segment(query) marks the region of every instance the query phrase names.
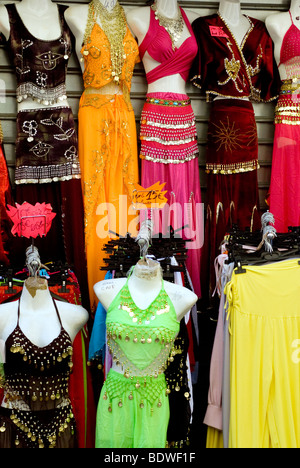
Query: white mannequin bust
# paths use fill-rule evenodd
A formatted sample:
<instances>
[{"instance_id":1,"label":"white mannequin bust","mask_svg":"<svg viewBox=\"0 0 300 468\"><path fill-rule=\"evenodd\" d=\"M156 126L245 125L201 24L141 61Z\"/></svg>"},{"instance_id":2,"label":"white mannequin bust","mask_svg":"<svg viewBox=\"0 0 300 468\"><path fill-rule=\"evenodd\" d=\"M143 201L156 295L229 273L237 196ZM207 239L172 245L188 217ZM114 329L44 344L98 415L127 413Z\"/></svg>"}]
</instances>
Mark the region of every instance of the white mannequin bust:
<instances>
[{"instance_id":1,"label":"white mannequin bust","mask_svg":"<svg viewBox=\"0 0 300 468\"><path fill-rule=\"evenodd\" d=\"M27 338L35 345L39 347L45 347L50 343L59 335L61 328L49 289L47 281L41 278L28 278L25 282L20 299L20 317L19 324L21 329ZM63 327L70 336L72 342L88 320L88 313L83 307L64 302L56 301L56 303ZM19 301L12 302L0 305L0 339L3 343L13 331L17 325L18 317L18 307Z\"/></svg>"},{"instance_id":2,"label":"white mannequin bust","mask_svg":"<svg viewBox=\"0 0 300 468\"><path fill-rule=\"evenodd\" d=\"M275 50L274 51L275 58L278 65L280 64L280 58L282 43L285 35L291 26L292 24L290 14L291 13L293 20L294 24L300 28L300 0L291 0L290 7L290 13L288 12L280 13L271 15L266 18L266 26L269 33L274 43ZM282 63L279 67L279 71L281 79L285 80L288 78L285 67Z\"/></svg>"},{"instance_id":3,"label":"white mannequin bust","mask_svg":"<svg viewBox=\"0 0 300 468\"><path fill-rule=\"evenodd\" d=\"M128 282L128 286L135 304L142 310L146 309L158 295L162 286L162 277L160 263L151 259L147 259L147 261L141 260L134 267L133 272ZM198 299L195 293L186 288L164 280L165 291L169 296L175 308L178 322L189 312ZM126 278L119 278L117 279L101 281L93 286L96 295L103 306L107 310L116 296L124 286L127 280Z\"/></svg>"},{"instance_id":4,"label":"white mannequin bust","mask_svg":"<svg viewBox=\"0 0 300 468\"><path fill-rule=\"evenodd\" d=\"M132 274L128 282L128 286L133 300L138 308L145 310L155 300L162 288L162 277L160 264L153 260L149 259L145 261L141 259L135 266ZM186 288L166 281L164 281L164 287L174 306L178 323L189 312L198 299L193 292ZM93 286L96 295L103 306L107 310L114 299L124 286L127 280L126 278L118 278L120 279L107 280L101 281ZM122 373L122 369L114 361L111 368L118 373Z\"/></svg>"},{"instance_id":5,"label":"white mannequin bust","mask_svg":"<svg viewBox=\"0 0 300 468\"><path fill-rule=\"evenodd\" d=\"M65 18L75 38L76 44L75 46L76 52L82 71L84 71L84 64L81 59L82 58L81 51L88 18L88 4L80 4L71 6L66 10L65 14ZM116 6L117 0L99 0L108 11L110 11ZM116 93L120 93L120 88L115 84L115 88ZM125 13L127 12L127 7L123 6ZM110 95L112 91L111 85L109 92ZM98 23L101 27L101 21L100 23L98 18Z\"/></svg>"},{"instance_id":6,"label":"white mannequin bust","mask_svg":"<svg viewBox=\"0 0 300 468\"><path fill-rule=\"evenodd\" d=\"M127 17L128 25L135 36L139 45L143 42L149 28L150 22L150 7L140 7L129 11ZM156 80L157 81L148 85L148 93L163 92L168 92L184 94L186 93L186 84L182 77L178 74ZM178 14L178 0L157 0L157 8L159 13L168 18L176 18ZM143 58L143 62L146 73L147 73L157 67L159 63L151 58L147 51ZM176 45L178 47L190 36L190 32L185 24L183 32ZM199 15L191 10L184 10L188 18L191 24Z\"/></svg>"},{"instance_id":7,"label":"white mannequin bust","mask_svg":"<svg viewBox=\"0 0 300 468\"><path fill-rule=\"evenodd\" d=\"M35 37L44 41L50 41L59 38L61 34L61 25L59 19L57 5L50 0L22 0L16 3L17 10L27 30ZM5 6L0 6L0 31L8 41L10 34L10 27L8 13ZM28 97L26 100L18 104L18 111L25 109L35 109L45 107L45 104L40 104ZM67 100L63 100L48 107L56 107L58 106L69 107Z\"/></svg>"}]
</instances>

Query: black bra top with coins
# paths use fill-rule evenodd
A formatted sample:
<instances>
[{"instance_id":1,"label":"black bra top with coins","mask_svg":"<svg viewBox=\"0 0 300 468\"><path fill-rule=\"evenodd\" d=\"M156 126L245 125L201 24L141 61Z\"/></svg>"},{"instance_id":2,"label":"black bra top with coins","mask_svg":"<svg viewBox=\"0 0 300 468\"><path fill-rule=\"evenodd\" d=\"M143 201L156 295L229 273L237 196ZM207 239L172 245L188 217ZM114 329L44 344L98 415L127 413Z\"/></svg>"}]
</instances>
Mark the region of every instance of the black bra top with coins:
<instances>
[{"instance_id":1,"label":"black bra top with coins","mask_svg":"<svg viewBox=\"0 0 300 468\"><path fill-rule=\"evenodd\" d=\"M73 349L72 342L70 336L63 327L59 313L55 301L53 300L54 306L61 326L61 330L58 336L51 341L47 346L43 347L35 346L26 336L21 329L19 324L20 316L20 300L18 306L18 321L16 327L6 340L6 361L4 365L5 377L5 399L21 406L23 402L30 410L45 409L53 409L64 400L69 399L69 376L73 365L72 361Z\"/></svg>"}]
</instances>

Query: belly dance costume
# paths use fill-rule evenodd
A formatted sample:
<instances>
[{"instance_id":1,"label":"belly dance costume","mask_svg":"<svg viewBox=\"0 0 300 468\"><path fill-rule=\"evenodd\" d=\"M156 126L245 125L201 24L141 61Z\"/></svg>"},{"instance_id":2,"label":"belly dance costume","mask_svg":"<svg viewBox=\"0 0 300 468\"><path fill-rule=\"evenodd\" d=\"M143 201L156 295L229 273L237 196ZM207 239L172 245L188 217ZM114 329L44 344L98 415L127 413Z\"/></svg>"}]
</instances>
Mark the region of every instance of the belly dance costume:
<instances>
[{"instance_id":1,"label":"belly dance costume","mask_svg":"<svg viewBox=\"0 0 300 468\"><path fill-rule=\"evenodd\" d=\"M280 65L284 65L287 76L287 80L283 81L275 112L275 131L269 201L270 209L275 219L275 227L278 232L287 232L290 226L300 226L300 188L299 184L300 170L300 126L300 93L299 89L300 71L300 32L297 26L294 24L291 16L292 24L284 37L281 49Z\"/></svg>"},{"instance_id":2,"label":"belly dance costume","mask_svg":"<svg viewBox=\"0 0 300 468\"><path fill-rule=\"evenodd\" d=\"M103 249L108 240L118 235L125 236L130 231L131 235L136 235L132 222L137 212L129 212L132 193L138 180L138 163L136 125L134 112L130 100L130 90L134 67L138 60L138 46L127 25L123 8L117 3L111 14L108 27L114 19L118 20L124 29L119 44L100 27L94 19L94 25L82 49L84 64L83 78L85 90L81 98L79 108L79 155L82 172L82 185L84 200L85 222L85 248L86 252L91 305L94 309L98 301L93 290L94 284L105 278L105 272L99 269L105 266L105 253ZM93 17L95 11L93 1L89 5L89 14ZM118 83L121 94L112 94L116 91L109 92ZM100 17L103 29L106 23L105 16ZM108 14L106 8L102 7L102 15ZM117 56L119 65L114 62Z\"/></svg>"},{"instance_id":3,"label":"belly dance costume","mask_svg":"<svg viewBox=\"0 0 300 468\"><path fill-rule=\"evenodd\" d=\"M72 51L71 33L64 19L65 6L58 5L61 33L58 39L50 41L37 39L26 28L18 12L15 4L6 5L10 23L10 37L7 44L17 79L17 102L23 102L30 98L45 107L18 111L17 117L16 164L15 176L16 192L15 201L20 204L24 202L33 203L50 203L56 215L46 239L37 239L36 243L43 261L54 260L66 261L73 265L82 288L85 288L86 278L86 267L82 253L84 246L83 210L78 153L77 135L71 107L59 107L58 103L67 99L65 82L68 61ZM20 238L14 250L14 264L23 258L24 244L19 251Z\"/></svg>"},{"instance_id":4,"label":"belly dance costume","mask_svg":"<svg viewBox=\"0 0 300 468\"><path fill-rule=\"evenodd\" d=\"M164 282L157 297L147 309L142 310L137 307L132 298L128 285L129 277L125 285L113 301L108 310L106 320L108 344L113 360L123 368L123 375L111 369L102 389L97 410L96 441L96 448L164 448L167 440L167 432L170 413L168 395L170 391L167 386L164 371L172 351L173 344L180 328L174 307L164 288Z\"/></svg>"},{"instance_id":5,"label":"belly dance costume","mask_svg":"<svg viewBox=\"0 0 300 468\"><path fill-rule=\"evenodd\" d=\"M70 371L73 365L72 360L73 349L70 337L62 325L61 320L55 301L54 304L61 327L61 333L48 346L40 348L32 343L24 334L19 326L20 312L20 301L18 309L18 320L16 328L6 340L6 362L4 366L4 373L5 377L4 384L4 403L0 409L0 448L77 448L76 429L72 405L71 405L68 391Z\"/></svg>"},{"instance_id":6,"label":"belly dance costume","mask_svg":"<svg viewBox=\"0 0 300 468\"><path fill-rule=\"evenodd\" d=\"M140 132L141 145L140 156L142 163L141 183L144 188L149 187L158 181L166 184L164 188L167 192L168 206L161 210L159 221L155 219L155 209L153 212L154 234L161 232L165 235L170 224L184 238L192 241L187 243L188 252L187 267L190 274L195 292L200 297L200 251L203 240L201 234L203 226L201 208L201 190L200 186L197 136L195 118L190 99L186 94L182 95L177 93L148 93L142 112ZM197 47L194 35L185 12L181 8L181 13L191 35L178 49L173 50L171 39L165 28L161 26L153 11L150 7L150 24L149 29L139 48L141 60L146 52L160 64L146 75L147 83L150 84L162 78L176 74L180 74L183 79L187 81L190 67L197 51Z\"/></svg>"},{"instance_id":7,"label":"belly dance costume","mask_svg":"<svg viewBox=\"0 0 300 468\"><path fill-rule=\"evenodd\" d=\"M203 280L203 292L208 300L215 289L214 259L220 254L220 245L226 233L236 224L240 230L248 228L253 231L261 228L259 192L258 187L258 139L256 121L252 102L269 102L276 98L279 90L279 76L273 53L273 45L264 23L256 19L247 17L249 24L249 29L240 46L227 24L219 14L196 19L193 23L193 29L198 43L199 53L194 62L191 71L191 78L194 85L206 92L208 101L213 98L208 126L206 161L207 185L205 239L201 276Z\"/></svg>"}]
</instances>

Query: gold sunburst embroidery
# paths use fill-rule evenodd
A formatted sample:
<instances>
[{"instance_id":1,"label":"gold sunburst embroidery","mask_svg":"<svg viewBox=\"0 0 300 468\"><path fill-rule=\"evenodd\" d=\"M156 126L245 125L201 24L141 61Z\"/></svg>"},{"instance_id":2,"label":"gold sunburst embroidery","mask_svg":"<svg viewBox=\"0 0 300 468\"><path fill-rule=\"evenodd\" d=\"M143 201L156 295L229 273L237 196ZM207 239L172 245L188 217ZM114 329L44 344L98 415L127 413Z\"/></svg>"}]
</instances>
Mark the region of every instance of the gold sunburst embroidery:
<instances>
[{"instance_id":1,"label":"gold sunburst embroidery","mask_svg":"<svg viewBox=\"0 0 300 468\"><path fill-rule=\"evenodd\" d=\"M228 115L227 117L227 123L220 121L220 125L213 123L213 124L216 129L212 135L215 139L216 142L219 146L217 150L218 151L224 146L225 150L232 153L235 150L242 147L240 143L241 141L240 134L240 130L236 128L235 122L230 122Z\"/></svg>"}]
</instances>

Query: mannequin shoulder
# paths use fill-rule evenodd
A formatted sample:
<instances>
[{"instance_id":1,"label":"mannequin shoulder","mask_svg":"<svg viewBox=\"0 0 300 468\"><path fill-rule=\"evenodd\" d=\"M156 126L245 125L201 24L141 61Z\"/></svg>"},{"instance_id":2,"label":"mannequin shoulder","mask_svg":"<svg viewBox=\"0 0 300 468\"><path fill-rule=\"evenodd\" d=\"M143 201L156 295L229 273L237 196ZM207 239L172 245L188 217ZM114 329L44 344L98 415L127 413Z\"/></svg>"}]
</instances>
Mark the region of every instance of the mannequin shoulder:
<instances>
[{"instance_id":1,"label":"mannequin shoulder","mask_svg":"<svg viewBox=\"0 0 300 468\"><path fill-rule=\"evenodd\" d=\"M271 15L266 18L265 23L267 29L269 33L273 40L275 40L282 37L283 33L283 30L285 30L285 27L290 21L289 13L283 12L285 13L280 13Z\"/></svg>"},{"instance_id":2,"label":"mannequin shoulder","mask_svg":"<svg viewBox=\"0 0 300 468\"><path fill-rule=\"evenodd\" d=\"M15 327L17 323L18 311L18 301L13 301L15 302L10 302L5 304L1 304L0 307L0 339L6 339L8 335L12 332Z\"/></svg>"},{"instance_id":3,"label":"mannequin shoulder","mask_svg":"<svg viewBox=\"0 0 300 468\"><path fill-rule=\"evenodd\" d=\"M74 36L84 33L86 26L88 14L88 5L86 4L83 4L79 5L74 5L67 8L64 14L65 16L66 21L72 31L74 35Z\"/></svg>"},{"instance_id":4,"label":"mannequin shoulder","mask_svg":"<svg viewBox=\"0 0 300 468\"><path fill-rule=\"evenodd\" d=\"M5 6L1 4L0 9L0 33L1 33L6 37L4 38L8 39L10 33L10 29L9 18L7 10Z\"/></svg>"},{"instance_id":5,"label":"mannequin shoulder","mask_svg":"<svg viewBox=\"0 0 300 468\"><path fill-rule=\"evenodd\" d=\"M198 297L194 292L185 287L168 282L164 282L165 289L175 308L177 315L180 319L189 312L192 307L197 303Z\"/></svg>"},{"instance_id":6,"label":"mannequin shoulder","mask_svg":"<svg viewBox=\"0 0 300 468\"><path fill-rule=\"evenodd\" d=\"M69 303L60 301L56 301L56 303L63 325L67 330L75 330L74 335L76 335L86 324L89 318L89 315L86 309L79 305Z\"/></svg>"},{"instance_id":7,"label":"mannequin shoulder","mask_svg":"<svg viewBox=\"0 0 300 468\"><path fill-rule=\"evenodd\" d=\"M139 8L135 8L127 10L126 13L127 22L130 28L136 37L140 37L145 35L149 29L150 21L150 7L141 7Z\"/></svg>"}]
</instances>

